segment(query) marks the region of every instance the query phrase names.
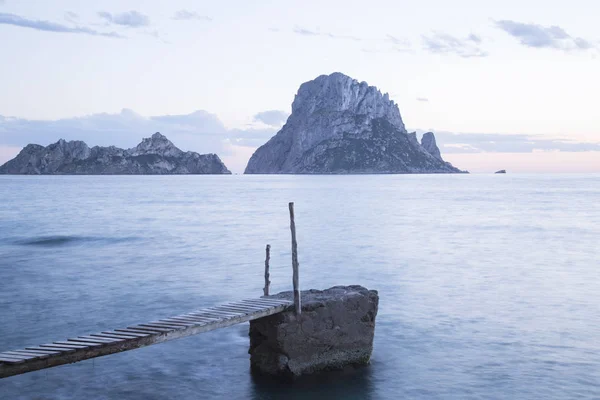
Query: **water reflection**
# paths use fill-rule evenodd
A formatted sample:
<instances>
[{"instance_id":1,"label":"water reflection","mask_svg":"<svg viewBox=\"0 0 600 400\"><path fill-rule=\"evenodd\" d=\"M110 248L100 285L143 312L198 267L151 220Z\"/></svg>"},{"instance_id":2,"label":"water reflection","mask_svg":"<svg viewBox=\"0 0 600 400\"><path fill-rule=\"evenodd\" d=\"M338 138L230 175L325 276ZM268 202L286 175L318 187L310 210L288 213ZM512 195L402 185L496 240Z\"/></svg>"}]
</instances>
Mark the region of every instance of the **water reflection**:
<instances>
[{"instance_id":1,"label":"water reflection","mask_svg":"<svg viewBox=\"0 0 600 400\"><path fill-rule=\"evenodd\" d=\"M323 399L357 399L366 400L375 399L373 393L374 387L372 383L373 365L361 367L349 367L342 370L328 372L314 376L305 376L292 381L282 381L251 370L251 399L256 400L281 399L308 399L314 400Z\"/></svg>"}]
</instances>

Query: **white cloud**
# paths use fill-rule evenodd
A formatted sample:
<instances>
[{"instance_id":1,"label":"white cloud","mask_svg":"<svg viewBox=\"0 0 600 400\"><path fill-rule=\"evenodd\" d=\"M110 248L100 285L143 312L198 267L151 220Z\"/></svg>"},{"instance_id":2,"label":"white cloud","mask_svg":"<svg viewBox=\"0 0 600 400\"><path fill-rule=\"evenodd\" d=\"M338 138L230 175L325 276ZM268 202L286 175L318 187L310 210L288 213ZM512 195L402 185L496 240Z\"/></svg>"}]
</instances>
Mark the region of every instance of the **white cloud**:
<instances>
[{"instance_id":1,"label":"white cloud","mask_svg":"<svg viewBox=\"0 0 600 400\"><path fill-rule=\"evenodd\" d=\"M124 26L135 28L146 26L148 26L150 23L149 17L137 11L134 10L126 12L113 14L108 12L103 11L98 13L98 15L109 23Z\"/></svg>"},{"instance_id":2,"label":"white cloud","mask_svg":"<svg viewBox=\"0 0 600 400\"><path fill-rule=\"evenodd\" d=\"M289 113L279 110L268 110L255 114L254 119L256 121L258 121L270 126L276 127L280 127L287 119Z\"/></svg>"},{"instance_id":3,"label":"white cloud","mask_svg":"<svg viewBox=\"0 0 600 400\"><path fill-rule=\"evenodd\" d=\"M463 58L478 57L485 57L489 54L481 49L480 45L482 41L480 37L474 34L470 34L465 38L456 37L445 33L436 32L430 35L423 35L422 37L424 49L429 52L439 54L452 54L457 55Z\"/></svg>"},{"instance_id":4,"label":"white cloud","mask_svg":"<svg viewBox=\"0 0 600 400\"><path fill-rule=\"evenodd\" d=\"M179 10L173 15L172 19L177 20L187 20L208 21L212 21L212 18L209 17L204 15L200 15L199 13L191 11L185 10Z\"/></svg>"},{"instance_id":5,"label":"white cloud","mask_svg":"<svg viewBox=\"0 0 600 400\"><path fill-rule=\"evenodd\" d=\"M0 13L0 24L10 25L19 27L32 29L45 32L62 33L70 33L117 38L123 38L123 36L113 32L101 32L88 27L78 26L73 27L45 20L35 20L9 13Z\"/></svg>"},{"instance_id":6,"label":"white cloud","mask_svg":"<svg viewBox=\"0 0 600 400\"><path fill-rule=\"evenodd\" d=\"M564 29L559 26L545 26L529 23L524 23L508 20L495 21L495 26L504 31L510 35L518 39L521 44L528 47L539 48L551 48L565 51L576 50L585 50L592 49L596 47L589 41L580 37L574 37L568 34Z\"/></svg>"}]
</instances>

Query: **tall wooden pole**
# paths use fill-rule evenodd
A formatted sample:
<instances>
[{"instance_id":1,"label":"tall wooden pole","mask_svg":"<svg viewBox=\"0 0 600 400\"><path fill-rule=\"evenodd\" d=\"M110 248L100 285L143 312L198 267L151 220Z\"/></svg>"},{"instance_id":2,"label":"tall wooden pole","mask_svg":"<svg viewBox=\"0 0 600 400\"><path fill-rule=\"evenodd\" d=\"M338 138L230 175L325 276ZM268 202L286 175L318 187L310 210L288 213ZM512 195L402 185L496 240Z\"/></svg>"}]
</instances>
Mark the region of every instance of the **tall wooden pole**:
<instances>
[{"instance_id":1,"label":"tall wooden pole","mask_svg":"<svg viewBox=\"0 0 600 400\"><path fill-rule=\"evenodd\" d=\"M301 303L299 287L299 267L297 249L296 231L295 227L294 214L294 202L289 202L290 222L291 235L292 247L292 256L293 278L294 303L296 316L301 314Z\"/></svg>"},{"instance_id":2,"label":"tall wooden pole","mask_svg":"<svg viewBox=\"0 0 600 400\"><path fill-rule=\"evenodd\" d=\"M266 246L265 272L264 274L265 282L265 286L263 290L264 292L264 296L268 296L269 294L269 287L271 282L270 282L269 278L270 276L269 271L270 251L270 247L271 247L268 243Z\"/></svg>"}]
</instances>

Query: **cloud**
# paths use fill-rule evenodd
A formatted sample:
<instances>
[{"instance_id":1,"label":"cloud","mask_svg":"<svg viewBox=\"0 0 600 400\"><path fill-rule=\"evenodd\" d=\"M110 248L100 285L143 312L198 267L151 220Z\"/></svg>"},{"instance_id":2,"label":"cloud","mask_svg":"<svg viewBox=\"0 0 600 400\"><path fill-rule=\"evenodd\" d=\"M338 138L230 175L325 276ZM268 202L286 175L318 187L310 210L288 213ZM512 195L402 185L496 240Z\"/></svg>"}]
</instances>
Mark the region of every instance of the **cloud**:
<instances>
[{"instance_id":1,"label":"cloud","mask_svg":"<svg viewBox=\"0 0 600 400\"><path fill-rule=\"evenodd\" d=\"M272 128L266 128L262 129L254 128L244 130L240 129L234 129L229 131L230 139L231 143L240 146L256 148L264 144L272 137L277 133L277 130Z\"/></svg>"},{"instance_id":2,"label":"cloud","mask_svg":"<svg viewBox=\"0 0 600 400\"><path fill-rule=\"evenodd\" d=\"M79 19L79 15L78 14L73 12L67 11L64 15L65 20L72 23L77 23Z\"/></svg>"},{"instance_id":3,"label":"cloud","mask_svg":"<svg viewBox=\"0 0 600 400\"><path fill-rule=\"evenodd\" d=\"M366 47L361 49L362 52L367 53L375 54L382 53L388 54L399 53L406 53L413 54L415 53L413 49L409 47L407 48L399 47L395 47L373 48L368 48Z\"/></svg>"},{"instance_id":4,"label":"cloud","mask_svg":"<svg viewBox=\"0 0 600 400\"><path fill-rule=\"evenodd\" d=\"M132 11L125 12L117 14L112 14L108 12L98 12L98 15L105 20L110 24L114 24L124 26L135 28L146 26L148 26L150 23L149 17L136 11L132 10Z\"/></svg>"},{"instance_id":5,"label":"cloud","mask_svg":"<svg viewBox=\"0 0 600 400\"><path fill-rule=\"evenodd\" d=\"M423 44L426 51L437 54L453 54L464 58L477 57L484 57L488 55L487 52L483 51L479 46L482 41L480 37L474 34L471 34L465 38L458 38L448 34L436 32L429 36L425 35L422 35Z\"/></svg>"},{"instance_id":6,"label":"cloud","mask_svg":"<svg viewBox=\"0 0 600 400\"><path fill-rule=\"evenodd\" d=\"M280 127L287 119L289 113L279 110L268 110L261 112L257 113L254 117L254 121L258 121L270 126L276 127Z\"/></svg>"},{"instance_id":7,"label":"cloud","mask_svg":"<svg viewBox=\"0 0 600 400\"><path fill-rule=\"evenodd\" d=\"M411 44L407 39L401 38L396 37L388 34L385 38L381 39L376 39L368 40L372 43L376 43L375 47L363 47L360 51L367 53L385 53L389 54L394 53L414 53Z\"/></svg>"},{"instance_id":8,"label":"cloud","mask_svg":"<svg viewBox=\"0 0 600 400\"><path fill-rule=\"evenodd\" d=\"M435 132L436 139L443 153L530 153L538 151L553 151L576 152L600 151L600 142L580 142L562 138L552 138L536 135L514 134L492 134L470 133L456 133L441 131ZM416 131L423 134L426 130L418 130Z\"/></svg>"},{"instance_id":9,"label":"cloud","mask_svg":"<svg viewBox=\"0 0 600 400\"><path fill-rule=\"evenodd\" d=\"M335 34L328 32L313 31L302 27L295 27L293 31L294 33L305 36L314 36L325 37L333 39L340 39L356 41L362 41L363 39L353 36L341 35Z\"/></svg>"},{"instance_id":10,"label":"cloud","mask_svg":"<svg viewBox=\"0 0 600 400\"><path fill-rule=\"evenodd\" d=\"M420 102L429 102L429 99L427 98L421 97L417 97L416 100Z\"/></svg>"},{"instance_id":11,"label":"cloud","mask_svg":"<svg viewBox=\"0 0 600 400\"><path fill-rule=\"evenodd\" d=\"M552 26L546 27L535 24L522 23L509 20L502 20L498 21L494 21L496 27L504 31L518 40L523 45L527 47L540 48L551 48L565 51L578 50L587 50L597 47L587 40L579 37L573 37L567 33L564 29L558 26Z\"/></svg>"},{"instance_id":12,"label":"cloud","mask_svg":"<svg viewBox=\"0 0 600 400\"><path fill-rule=\"evenodd\" d=\"M467 38L469 40L477 44L481 44L482 42L482 40L480 36L474 34L470 34Z\"/></svg>"},{"instance_id":13,"label":"cloud","mask_svg":"<svg viewBox=\"0 0 600 400\"><path fill-rule=\"evenodd\" d=\"M177 20L189 20L208 21L212 21L212 18L211 18L207 16L201 15L195 12L186 10L179 10L173 15L172 19Z\"/></svg>"},{"instance_id":14,"label":"cloud","mask_svg":"<svg viewBox=\"0 0 600 400\"><path fill-rule=\"evenodd\" d=\"M399 38L396 37L388 34L387 36L386 34L386 40L396 45L407 47L410 47L410 43L407 39Z\"/></svg>"},{"instance_id":15,"label":"cloud","mask_svg":"<svg viewBox=\"0 0 600 400\"><path fill-rule=\"evenodd\" d=\"M33 29L41 31L63 33L74 33L116 38L122 38L124 37L114 32L101 32L85 27L76 26L74 27L70 27L60 24L48 21L38 20L31 20L14 14L0 13L0 24L4 24Z\"/></svg>"}]
</instances>

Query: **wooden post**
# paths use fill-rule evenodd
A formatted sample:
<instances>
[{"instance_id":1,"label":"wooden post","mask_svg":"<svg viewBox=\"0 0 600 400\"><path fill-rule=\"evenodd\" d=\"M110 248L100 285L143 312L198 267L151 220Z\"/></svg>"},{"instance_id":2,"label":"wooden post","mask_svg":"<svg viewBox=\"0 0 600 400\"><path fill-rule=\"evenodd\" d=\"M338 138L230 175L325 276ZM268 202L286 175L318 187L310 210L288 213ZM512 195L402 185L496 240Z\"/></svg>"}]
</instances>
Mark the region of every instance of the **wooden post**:
<instances>
[{"instance_id":1,"label":"wooden post","mask_svg":"<svg viewBox=\"0 0 600 400\"><path fill-rule=\"evenodd\" d=\"M270 276L269 271L270 251L270 246L268 243L266 246L265 272L264 274L265 282L265 286L263 290L264 292L264 296L269 296L269 287L271 282L270 282L269 278Z\"/></svg>"},{"instance_id":2,"label":"wooden post","mask_svg":"<svg viewBox=\"0 0 600 400\"><path fill-rule=\"evenodd\" d=\"M292 256L293 278L294 303L296 316L301 314L301 303L299 287L299 267L297 251L297 245L295 224L294 217L294 203L290 201L289 205L290 219L290 223L292 246Z\"/></svg>"}]
</instances>

